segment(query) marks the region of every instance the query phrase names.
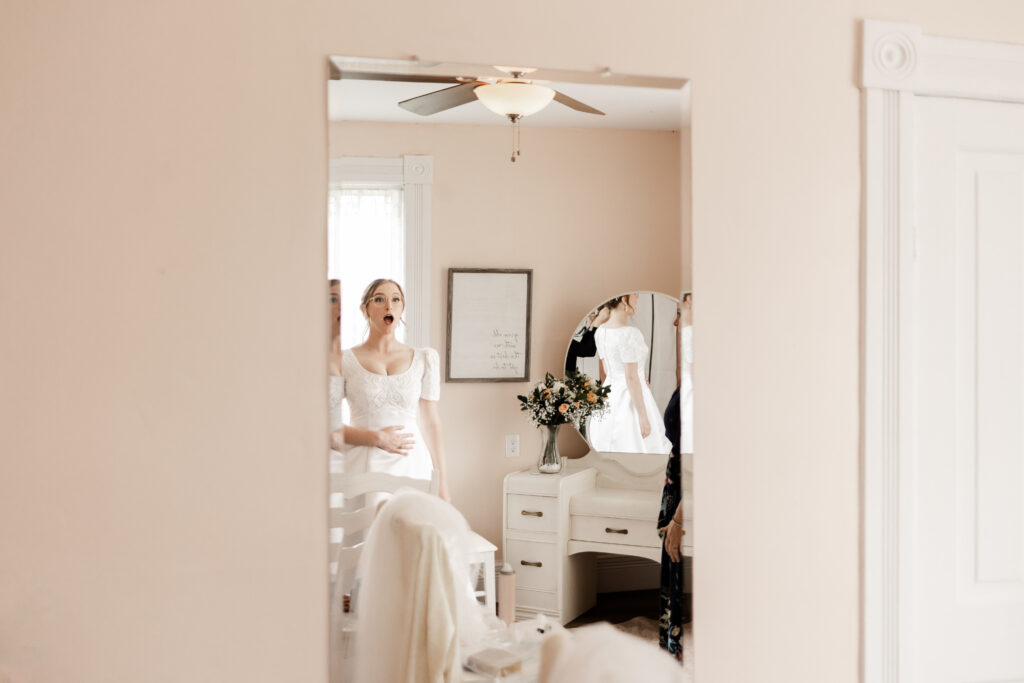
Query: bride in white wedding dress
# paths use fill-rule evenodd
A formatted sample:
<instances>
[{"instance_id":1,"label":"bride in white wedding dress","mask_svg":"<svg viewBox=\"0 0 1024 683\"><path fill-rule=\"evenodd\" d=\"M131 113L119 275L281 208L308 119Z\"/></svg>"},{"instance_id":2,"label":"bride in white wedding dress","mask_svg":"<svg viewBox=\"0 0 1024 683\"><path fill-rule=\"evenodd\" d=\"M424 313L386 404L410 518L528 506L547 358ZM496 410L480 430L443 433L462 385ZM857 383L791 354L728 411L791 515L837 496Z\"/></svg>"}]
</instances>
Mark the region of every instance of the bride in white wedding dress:
<instances>
[{"instance_id":1,"label":"bride in white wedding dress","mask_svg":"<svg viewBox=\"0 0 1024 683\"><path fill-rule=\"evenodd\" d=\"M344 378L337 393L349 402L350 423L332 431L332 448L342 452L343 473L382 472L421 479L430 479L434 469L438 470L439 480L438 496L449 501L439 415L437 406L440 390L440 368L438 353L432 348L415 349L397 341L395 332L405 306L404 294L398 283L381 278L371 283L364 293L360 307L368 323L369 333L365 343L341 352L341 373Z\"/></svg>"},{"instance_id":2,"label":"bride in white wedding dress","mask_svg":"<svg viewBox=\"0 0 1024 683\"><path fill-rule=\"evenodd\" d=\"M637 294L630 294L617 297L603 305L610 310L609 320L599 327L595 334L597 354L601 361L602 381L610 387L607 410L589 422L586 431L592 447L600 452L653 453L668 454L672 446L661 429L661 415L645 376L644 366L648 358L649 350L640 330L627 324L627 320L636 310Z\"/></svg>"},{"instance_id":3,"label":"bride in white wedding dress","mask_svg":"<svg viewBox=\"0 0 1024 683\"><path fill-rule=\"evenodd\" d=\"M329 293L331 312L331 325L332 329L329 362L329 408L330 430L332 434L337 430L343 429L342 408L342 403L344 395L344 381L342 375L341 324L341 284L339 279L331 279ZM331 472L341 472L343 456L337 448L332 436L330 459Z\"/></svg>"}]
</instances>

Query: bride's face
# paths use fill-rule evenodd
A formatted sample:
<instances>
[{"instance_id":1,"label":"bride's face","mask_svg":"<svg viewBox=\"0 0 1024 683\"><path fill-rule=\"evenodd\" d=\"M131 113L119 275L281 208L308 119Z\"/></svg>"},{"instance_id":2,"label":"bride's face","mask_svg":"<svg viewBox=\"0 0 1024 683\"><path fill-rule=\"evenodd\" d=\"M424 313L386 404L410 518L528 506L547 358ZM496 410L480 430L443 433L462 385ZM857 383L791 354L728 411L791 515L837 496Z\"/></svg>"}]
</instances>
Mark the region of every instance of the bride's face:
<instances>
[{"instance_id":1,"label":"bride's face","mask_svg":"<svg viewBox=\"0 0 1024 683\"><path fill-rule=\"evenodd\" d=\"M371 328L383 334L390 334L394 332L404 310L404 301L398 286L390 282L385 282L374 291L366 305L364 313Z\"/></svg>"},{"instance_id":2,"label":"bride's face","mask_svg":"<svg viewBox=\"0 0 1024 683\"><path fill-rule=\"evenodd\" d=\"M330 288L331 322L332 326L332 337L336 337L340 335L340 324L341 308L340 301L341 297L340 288L340 284L333 284Z\"/></svg>"}]
</instances>

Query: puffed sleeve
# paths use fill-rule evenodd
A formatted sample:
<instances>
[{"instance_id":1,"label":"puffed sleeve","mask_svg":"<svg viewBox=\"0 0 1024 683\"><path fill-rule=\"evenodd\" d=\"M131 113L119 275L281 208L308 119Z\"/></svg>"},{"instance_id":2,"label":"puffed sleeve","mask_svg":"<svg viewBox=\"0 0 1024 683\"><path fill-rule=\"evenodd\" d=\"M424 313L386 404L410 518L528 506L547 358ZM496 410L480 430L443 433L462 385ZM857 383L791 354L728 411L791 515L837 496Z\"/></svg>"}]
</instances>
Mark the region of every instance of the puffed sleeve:
<instances>
[{"instance_id":1,"label":"puffed sleeve","mask_svg":"<svg viewBox=\"0 0 1024 683\"><path fill-rule=\"evenodd\" d=\"M341 353L341 374L338 378L337 387L339 394L339 400L343 398L347 397L347 383L346 374L350 371L348 367L350 351L342 350Z\"/></svg>"},{"instance_id":2,"label":"puffed sleeve","mask_svg":"<svg viewBox=\"0 0 1024 683\"><path fill-rule=\"evenodd\" d=\"M647 353L647 347L640 330L634 327L629 327L625 342L622 346L621 351L621 359L623 363L642 363L646 361Z\"/></svg>"},{"instance_id":3,"label":"puffed sleeve","mask_svg":"<svg viewBox=\"0 0 1024 683\"><path fill-rule=\"evenodd\" d=\"M422 379L421 398L434 401L440 400L440 364L438 352L431 348L426 348L422 350L424 358L424 370Z\"/></svg>"},{"instance_id":4,"label":"puffed sleeve","mask_svg":"<svg viewBox=\"0 0 1024 683\"><path fill-rule=\"evenodd\" d=\"M683 360L687 363L693 363L693 331L692 326L688 325L683 328L682 335Z\"/></svg>"}]
</instances>

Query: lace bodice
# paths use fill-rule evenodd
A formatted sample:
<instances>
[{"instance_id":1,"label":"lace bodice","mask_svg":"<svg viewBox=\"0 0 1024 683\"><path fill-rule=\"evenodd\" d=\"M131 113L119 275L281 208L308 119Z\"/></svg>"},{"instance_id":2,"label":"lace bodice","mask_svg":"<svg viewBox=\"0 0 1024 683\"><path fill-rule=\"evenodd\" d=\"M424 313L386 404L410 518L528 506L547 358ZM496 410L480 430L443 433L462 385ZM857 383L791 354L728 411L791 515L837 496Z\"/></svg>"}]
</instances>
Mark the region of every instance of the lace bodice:
<instances>
[{"instance_id":1,"label":"lace bodice","mask_svg":"<svg viewBox=\"0 0 1024 683\"><path fill-rule=\"evenodd\" d=\"M630 326L625 326L617 328L607 328L603 326L598 328L595 334L595 340L598 356L604 361L605 371L607 376L619 375L624 374L624 363L637 363L640 376L644 378L644 367L648 354L648 348L640 329Z\"/></svg>"},{"instance_id":2,"label":"lace bodice","mask_svg":"<svg viewBox=\"0 0 1024 683\"><path fill-rule=\"evenodd\" d=\"M343 426L342 417L342 403L344 396L344 380L341 376L329 375L329 411L330 427L331 431L339 429Z\"/></svg>"},{"instance_id":3,"label":"lace bodice","mask_svg":"<svg viewBox=\"0 0 1024 683\"><path fill-rule=\"evenodd\" d=\"M439 357L435 350L428 348L414 350L413 360L408 370L392 375L383 375L365 370L350 349L342 353L342 372L345 377L342 392L349 403L352 425L358 427L378 428L390 424L395 424L397 419L405 420L397 424L415 424L418 417L419 399L438 400L440 392Z\"/></svg>"}]
</instances>

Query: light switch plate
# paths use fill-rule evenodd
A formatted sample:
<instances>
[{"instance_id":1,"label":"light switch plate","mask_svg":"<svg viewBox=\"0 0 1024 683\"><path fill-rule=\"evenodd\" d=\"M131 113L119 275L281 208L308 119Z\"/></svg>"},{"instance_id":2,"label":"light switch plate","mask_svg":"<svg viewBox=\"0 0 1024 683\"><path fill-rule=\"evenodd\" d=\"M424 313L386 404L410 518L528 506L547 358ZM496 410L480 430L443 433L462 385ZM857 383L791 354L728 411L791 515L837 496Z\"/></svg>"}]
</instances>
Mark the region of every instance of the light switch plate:
<instances>
[{"instance_id":1,"label":"light switch plate","mask_svg":"<svg viewBox=\"0 0 1024 683\"><path fill-rule=\"evenodd\" d=\"M505 458L514 458L519 456L520 452L520 434L507 434L505 437Z\"/></svg>"}]
</instances>

